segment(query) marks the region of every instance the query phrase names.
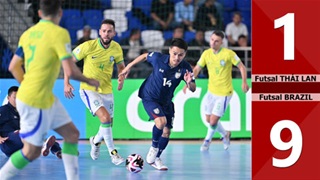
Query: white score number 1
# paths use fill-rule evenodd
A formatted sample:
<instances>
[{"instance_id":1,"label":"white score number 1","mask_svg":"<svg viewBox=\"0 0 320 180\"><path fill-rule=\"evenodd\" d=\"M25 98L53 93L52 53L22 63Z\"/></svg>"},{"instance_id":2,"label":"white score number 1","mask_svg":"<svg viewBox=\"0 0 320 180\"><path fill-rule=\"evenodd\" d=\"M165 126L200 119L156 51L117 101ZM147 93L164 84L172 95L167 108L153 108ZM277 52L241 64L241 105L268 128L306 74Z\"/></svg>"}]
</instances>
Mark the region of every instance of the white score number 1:
<instances>
[{"instance_id":1,"label":"white score number 1","mask_svg":"<svg viewBox=\"0 0 320 180\"><path fill-rule=\"evenodd\" d=\"M276 29L281 27L284 26L284 60L294 60L294 46L295 42L294 35L294 13L287 13L287 14L279 18L274 20L274 28Z\"/></svg>"},{"instance_id":2,"label":"white score number 1","mask_svg":"<svg viewBox=\"0 0 320 180\"><path fill-rule=\"evenodd\" d=\"M298 125L294 122L290 120L282 120L273 125L270 134L270 139L273 146L279 150L283 150L283 151L287 150L292 149L291 153L288 157L284 159L280 159L273 157L272 160L272 166L282 168L288 167L296 163L299 158L301 154L303 145L302 134L300 129ZM275 20L274 21L274 29L284 26L284 60L294 60L294 13L287 13L287 14ZM284 129L289 129L291 133L291 140L285 143L281 138L281 131Z\"/></svg>"}]
</instances>

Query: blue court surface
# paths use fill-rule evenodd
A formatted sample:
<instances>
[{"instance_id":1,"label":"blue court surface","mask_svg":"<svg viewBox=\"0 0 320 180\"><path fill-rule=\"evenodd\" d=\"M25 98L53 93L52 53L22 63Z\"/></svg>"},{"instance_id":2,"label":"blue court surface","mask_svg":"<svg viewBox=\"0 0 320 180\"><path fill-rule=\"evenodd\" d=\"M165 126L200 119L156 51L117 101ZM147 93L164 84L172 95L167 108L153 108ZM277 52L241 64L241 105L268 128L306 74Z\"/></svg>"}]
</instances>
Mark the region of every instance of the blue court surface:
<instances>
[{"instance_id":1,"label":"blue court surface","mask_svg":"<svg viewBox=\"0 0 320 180\"><path fill-rule=\"evenodd\" d=\"M144 169L139 173L135 174L128 171L125 167L125 163L118 166L112 164L104 142L101 146L101 153L99 159L95 161L90 158L90 145L88 141L81 141L79 144L79 163L80 179L87 180L104 180L108 179L115 180L201 180L224 180L251 179L251 140L232 140L230 148L224 151L222 142L218 140L213 141L208 152L200 152L201 140L185 141L171 140L166 150L162 153L161 158L164 163L170 169L167 171L160 171L155 169L147 163L144 164ZM20 180L66 180L62 160L56 158L53 154L46 157L41 157L31 163L17 175L14 179ZM145 141L115 141L115 145L121 156L125 158L132 153L136 153L141 155L145 158L151 144L151 140ZM9 159L1 152L0 155L0 167Z\"/></svg>"}]
</instances>

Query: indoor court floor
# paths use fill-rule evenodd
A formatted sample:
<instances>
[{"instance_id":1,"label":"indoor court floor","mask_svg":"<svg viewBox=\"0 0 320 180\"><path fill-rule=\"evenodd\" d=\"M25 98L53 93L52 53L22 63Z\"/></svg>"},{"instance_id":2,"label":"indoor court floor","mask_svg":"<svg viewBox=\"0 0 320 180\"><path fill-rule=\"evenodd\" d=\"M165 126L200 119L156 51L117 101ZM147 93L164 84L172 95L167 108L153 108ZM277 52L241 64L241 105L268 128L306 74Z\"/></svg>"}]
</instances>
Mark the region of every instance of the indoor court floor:
<instances>
[{"instance_id":1,"label":"indoor court floor","mask_svg":"<svg viewBox=\"0 0 320 180\"><path fill-rule=\"evenodd\" d=\"M166 150L162 153L161 158L164 163L170 169L167 171L160 171L155 169L145 162L143 170L137 174L127 171L124 163L118 166L113 165L107 152L107 148L103 142L99 159L95 161L90 158L90 145L88 141L81 141L79 144L79 163L80 179L85 180L104 180L108 179L115 180L226 180L251 179L251 140L232 140L230 148L224 151L222 142L218 140L213 141L208 152L200 152L200 146L202 141L198 140L190 141L185 141L171 140ZM14 178L16 180L60 180L66 179L65 176L62 160L58 159L50 153L47 157L41 157L31 163ZM144 141L115 141L115 145L122 157L126 158L129 154L134 153L142 155L144 160L150 146L152 140ZM0 167L9 159L0 151Z\"/></svg>"}]
</instances>

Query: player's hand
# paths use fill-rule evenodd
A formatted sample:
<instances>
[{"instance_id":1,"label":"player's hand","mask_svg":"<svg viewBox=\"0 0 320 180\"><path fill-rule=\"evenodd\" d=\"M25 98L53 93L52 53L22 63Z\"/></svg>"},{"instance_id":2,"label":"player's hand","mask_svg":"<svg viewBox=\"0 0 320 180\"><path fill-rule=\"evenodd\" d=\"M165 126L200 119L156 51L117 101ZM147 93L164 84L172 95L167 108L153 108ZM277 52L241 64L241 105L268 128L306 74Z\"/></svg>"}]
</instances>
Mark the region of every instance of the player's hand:
<instances>
[{"instance_id":1,"label":"player's hand","mask_svg":"<svg viewBox=\"0 0 320 180\"><path fill-rule=\"evenodd\" d=\"M94 79L89 79L87 83L88 84L95 87L97 89L95 89L97 92L100 85L99 81L98 81Z\"/></svg>"},{"instance_id":2,"label":"player's hand","mask_svg":"<svg viewBox=\"0 0 320 180\"><path fill-rule=\"evenodd\" d=\"M122 90L124 82L124 76L119 76L118 79L118 89L119 91Z\"/></svg>"},{"instance_id":3,"label":"player's hand","mask_svg":"<svg viewBox=\"0 0 320 180\"><path fill-rule=\"evenodd\" d=\"M127 67L125 68L120 72L122 73L119 73L118 78L120 78L120 77L124 79L122 80L126 79L130 71L130 69L128 69Z\"/></svg>"},{"instance_id":4,"label":"player's hand","mask_svg":"<svg viewBox=\"0 0 320 180\"><path fill-rule=\"evenodd\" d=\"M247 83L245 82L246 83L242 83L242 89L244 93L248 93L247 92L249 89L249 87Z\"/></svg>"},{"instance_id":5,"label":"player's hand","mask_svg":"<svg viewBox=\"0 0 320 180\"><path fill-rule=\"evenodd\" d=\"M0 135L0 144L2 144L9 138L7 137L1 137Z\"/></svg>"},{"instance_id":6,"label":"player's hand","mask_svg":"<svg viewBox=\"0 0 320 180\"><path fill-rule=\"evenodd\" d=\"M74 89L72 85L70 84L65 84L64 89L64 94L66 98L71 99L74 97L73 90L74 92Z\"/></svg>"},{"instance_id":7,"label":"player's hand","mask_svg":"<svg viewBox=\"0 0 320 180\"><path fill-rule=\"evenodd\" d=\"M186 69L186 73L184 75L184 79L188 85L192 80L193 74L194 73L192 73L187 70Z\"/></svg>"}]
</instances>

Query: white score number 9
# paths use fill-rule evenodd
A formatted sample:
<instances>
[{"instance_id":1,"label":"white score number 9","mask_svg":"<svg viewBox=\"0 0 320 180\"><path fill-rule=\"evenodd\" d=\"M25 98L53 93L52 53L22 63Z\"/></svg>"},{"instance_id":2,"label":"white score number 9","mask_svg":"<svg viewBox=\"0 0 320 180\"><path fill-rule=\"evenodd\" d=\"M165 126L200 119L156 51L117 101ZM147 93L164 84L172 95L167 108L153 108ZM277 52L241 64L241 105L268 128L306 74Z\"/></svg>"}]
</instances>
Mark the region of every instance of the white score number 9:
<instances>
[{"instance_id":1,"label":"white score number 9","mask_svg":"<svg viewBox=\"0 0 320 180\"><path fill-rule=\"evenodd\" d=\"M284 60L294 60L294 46L295 42L294 35L294 13L287 13L287 14L279 18L274 20L274 28L276 29L281 27L284 26Z\"/></svg>"},{"instance_id":2,"label":"white score number 9","mask_svg":"<svg viewBox=\"0 0 320 180\"><path fill-rule=\"evenodd\" d=\"M278 159L274 157L272 157L272 164L274 167L278 167L283 168L288 167L294 164L299 158L301 154L302 150L302 134L300 129L298 125L294 122L290 120L282 120L273 125L270 134L270 139L272 144L276 149L284 151L287 150L292 149L291 153L287 158L283 159ZM286 142L282 141L281 136L281 131L284 129L288 129L291 131L291 135L292 137L290 141Z\"/></svg>"}]
</instances>

